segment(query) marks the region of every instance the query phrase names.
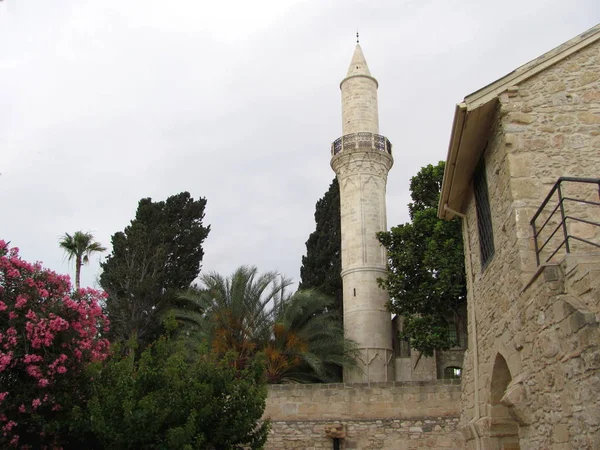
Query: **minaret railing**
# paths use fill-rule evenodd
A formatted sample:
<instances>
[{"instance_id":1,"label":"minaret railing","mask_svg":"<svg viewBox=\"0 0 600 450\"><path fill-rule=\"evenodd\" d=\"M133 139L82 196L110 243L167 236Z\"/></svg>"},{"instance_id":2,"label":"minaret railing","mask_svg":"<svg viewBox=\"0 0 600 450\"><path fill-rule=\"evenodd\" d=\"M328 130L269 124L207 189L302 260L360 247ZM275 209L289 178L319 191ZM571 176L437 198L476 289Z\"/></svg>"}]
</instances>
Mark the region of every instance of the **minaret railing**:
<instances>
[{"instance_id":1,"label":"minaret railing","mask_svg":"<svg viewBox=\"0 0 600 450\"><path fill-rule=\"evenodd\" d=\"M359 149L366 150L374 150L387 152L388 154L392 154L392 144L386 137L378 134L362 132L345 135L335 140L331 146L331 152L333 156L343 151Z\"/></svg>"}]
</instances>

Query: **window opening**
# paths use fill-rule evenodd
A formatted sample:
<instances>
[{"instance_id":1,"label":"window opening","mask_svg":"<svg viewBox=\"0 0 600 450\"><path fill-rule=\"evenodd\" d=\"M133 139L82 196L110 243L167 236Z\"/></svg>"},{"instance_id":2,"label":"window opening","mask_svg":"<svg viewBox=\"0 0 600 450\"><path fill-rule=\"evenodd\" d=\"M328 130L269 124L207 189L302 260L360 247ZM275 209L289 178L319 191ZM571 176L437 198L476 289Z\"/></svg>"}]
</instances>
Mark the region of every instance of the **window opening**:
<instances>
[{"instance_id":1,"label":"window opening","mask_svg":"<svg viewBox=\"0 0 600 450\"><path fill-rule=\"evenodd\" d=\"M479 237L482 270L485 269L495 253L491 213L489 199L488 188L484 160L482 156L475 170L474 177L474 190L476 205L476 209Z\"/></svg>"},{"instance_id":2,"label":"window opening","mask_svg":"<svg viewBox=\"0 0 600 450\"><path fill-rule=\"evenodd\" d=\"M454 320L450 320L448 324L448 334L449 338L453 343L454 346L459 346L458 336L457 329L457 324Z\"/></svg>"},{"instance_id":3,"label":"window opening","mask_svg":"<svg viewBox=\"0 0 600 450\"><path fill-rule=\"evenodd\" d=\"M451 367L446 367L444 370L444 378L447 379L457 379L461 378L462 373L462 369L461 367L453 366L449 366Z\"/></svg>"}]
</instances>

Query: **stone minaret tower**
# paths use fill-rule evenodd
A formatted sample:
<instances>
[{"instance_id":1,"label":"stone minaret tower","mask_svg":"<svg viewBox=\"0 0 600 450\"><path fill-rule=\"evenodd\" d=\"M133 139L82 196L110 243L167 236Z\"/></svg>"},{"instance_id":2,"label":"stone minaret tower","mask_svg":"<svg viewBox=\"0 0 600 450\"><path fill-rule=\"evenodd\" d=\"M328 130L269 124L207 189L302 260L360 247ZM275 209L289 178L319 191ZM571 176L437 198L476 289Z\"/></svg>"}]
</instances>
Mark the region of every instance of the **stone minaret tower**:
<instances>
[{"instance_id":1,"label":"stone minaret tower","mask_svg":"<svg viewBox=\"0 0 600 450\"><path fill-rule=\"evenodd\" d=\"M386 185L388 173L393 164L390 141L379 133L377 91L379 82L371 75L361 48L357 43L347 75L341 82L343 135L332 144L331 166L336 173L340 188L341 213L343 301L345 335L356 342L360 350L359 369L344 374L344 382L369 382L394 381L394 366L392 342L391 315L386 309L387 292L379 287L376 279L387 276L387 264L385 251L376 238L376 232L387 230L386 209Z\"/></svg>"}]
</instances>

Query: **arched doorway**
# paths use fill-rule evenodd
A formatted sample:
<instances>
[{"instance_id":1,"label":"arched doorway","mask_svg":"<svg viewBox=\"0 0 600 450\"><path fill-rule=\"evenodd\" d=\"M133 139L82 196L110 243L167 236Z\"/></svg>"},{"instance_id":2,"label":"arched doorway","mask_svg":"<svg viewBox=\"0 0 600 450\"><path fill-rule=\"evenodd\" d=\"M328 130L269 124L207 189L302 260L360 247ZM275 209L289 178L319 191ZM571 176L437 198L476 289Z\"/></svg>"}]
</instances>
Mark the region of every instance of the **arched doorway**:
<instances>
[{"instance_id":1,"label":"arched doorway","mask_svg":"<svg viewBox=\"0 0 600 450\"><path fill-rule=\"evenodd\" d=\"M491 382L490 411L490 439L491 445L488 450L519 450L519 424L513 419L507 406L503 405L501 401L505 394L508 386L512 379L508 366L504 357L498 353L494 363Z\"/></svg>"}]
</instances>

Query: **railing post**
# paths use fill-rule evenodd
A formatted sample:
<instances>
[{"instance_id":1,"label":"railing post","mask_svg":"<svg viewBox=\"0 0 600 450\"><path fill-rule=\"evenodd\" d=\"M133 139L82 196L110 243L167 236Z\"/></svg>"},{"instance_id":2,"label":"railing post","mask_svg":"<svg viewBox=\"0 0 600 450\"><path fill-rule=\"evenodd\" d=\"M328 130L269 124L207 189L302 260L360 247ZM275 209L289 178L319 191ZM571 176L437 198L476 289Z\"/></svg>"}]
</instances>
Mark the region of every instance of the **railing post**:
<instances>
[{"instance_id":1,"label":"railing post","mask_svg":"<svg viewBox=\"0 0 600 450\"><path fill-rule=\"evenodd\" d=\"M534 240L534 244L536 259L536 265L539 266L540 264L540 259L538 246L536 224L535 225L535 220L533 220L531 226L532 224Z\"/></svg>"},{"instance_id":2,"label":"railing post","mask_svg":"<svg viewBox=\"0 0 600 450\"><path fill-rule=\"evenodd\" d=\"M570 253L569 241L568 240L568 232L567 228L564 208L561 185L561 183L559 180L557 192L558 190L559 201L561 213L562 225L565 242L565 245L566 253Z\"/></svg>"}]
</instances>

